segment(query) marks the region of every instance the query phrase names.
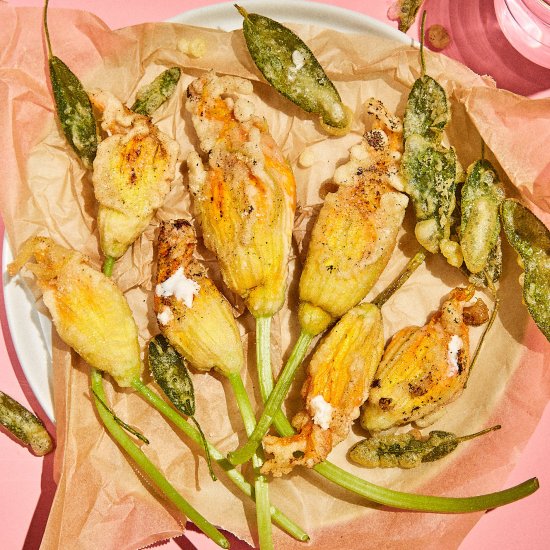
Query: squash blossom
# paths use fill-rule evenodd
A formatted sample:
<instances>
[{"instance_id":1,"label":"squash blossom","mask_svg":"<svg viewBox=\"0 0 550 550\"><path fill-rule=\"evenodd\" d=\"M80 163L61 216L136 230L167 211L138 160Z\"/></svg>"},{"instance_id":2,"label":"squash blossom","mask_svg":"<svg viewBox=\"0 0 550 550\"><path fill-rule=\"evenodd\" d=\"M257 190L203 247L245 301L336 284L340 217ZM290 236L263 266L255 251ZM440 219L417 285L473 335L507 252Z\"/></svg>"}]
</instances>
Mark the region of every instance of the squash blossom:
<instances>
[{"instance_id":1,"label":"squash blossom","mask_svg":"<svg viewBox=\"0 0 550 550\"><path fill-rule=\"evenodd\" d=\"M457 398L462 392L470 371L469 344L469 332L463 316L466 302L473 298L474 288L472 284L466 288L455 288L442 306L423 327L410 326L400 330L394 336L387 347L375 375L368 399L363 408L361 415L361 425L370 431L383 430L418 420L437 411Z\"/></svg>"},{"instance_id":2,"label":"squash blossom","mask_svg":"<svg viewBox=\"0 0 550 550\"><path fill-rule=\"evenodd\" d=\"M264 436L263 443L265 452L275 456L263 464L262 472L280 476L291 471L296 465L304 465L310 468L326 459L333 447L348 436L353 421L359 416L359 408L367 398L372 380L383 352L384 344L381 312L376 306L366 303L357 306L346 313L324 339L313 356L309 365L307 378L302 389L302 396L305 401L305 408L293 418L292 424L300 433L287 437Z\"/></svg>"},{"instance_id":3,"label":"squash blossom","mask_svg":"<svg viewBox=\"0 0 550 550\"><path fill-rule=\"evenodd\" d=\"M152 123L149 117L134 113L127 108L114 96L108 92L95 90L89 94L95 108L100 110L103 116L102 128L110 135L99 144L94 162L92 179L95 195L99 204L98 221L101 249L105 255L116 259L120 258L147 227L155 212L163 203L175 176L175 168L179 150L177 142L159 130Z\"/></svg>"},{"instance_id":4,"label":"squash blossom","mask_svg":"<svg viewBox=\"0 0 550 550\"><path fill-rule=\"evenodd\" d=\"M158 263L154 303L155 310L160 329L176 350L196 368L200 370L207 370L214 368L224 374L239 373L244 364L243 350L238 329L229 303L208 277L205 269L193 256L197 241L190 223L184 220L162 222L159 236Z\"/></svg>"},{"instance_id":5,"label":"squash blossom","mask_svg":"<svg viewBox=\"0 0 550 550\"><path fill-rule=\"evenodd\" d=\"M196 151L188 156L189 183L202 229L205 245L217 255L224 280L228 287L243 298L248 308L255 317L272 316L283 305L287 283L288 262L296 201L295 196L295 180L290 166L271 136L265 120L255 114L253 104L240 95L252 93L252 83L240 78L228 76L218 77L211 71L194 81L188 86L186 108L190 112L200 143L200 149L209 157L206 167ZM227 94L240 94L235 100Z\"/></svg>"},{"instance_id":6,"label":"squash blossom","mask_svg":"<svg viewBox=\"0 0 550 550\"><path fill-rule=\"evenodd\" d=\"M42 292L44 302L50 312L54 325L62 340L71 347L92 367L110 374L120 386L129 387L135 378L139 378L142 368L137 327L124 295L110 279L89 265L89 261L82 254L56 244L52 239L45 237L33 237L24 243L15 260L8 267L9 274L13 276L34 256L36 263L27 264L29 269L36 277L38 285Z\"/></svg>"},{"instance_id":7,"label":"squash blossom","mask_svg":"<svg viewBox=\"0 0 550 550\"><path fill-rule=\"evenodd\" d=\"M319 334L351 308L361 301L373 286L388 262L396 243L397 234L402 222L408 201L406 195L395 190L403 187L398 174L401 155L402 131L401 121L388 113L379 100L371 99L367 105L367 111L376 117L372 130L366 133L361 143L351 148L349 161L335 171L334 181L339 187L336 192L328 194L315 224L300 282L300 296L299 317L302 330L311 335Z\"/></svg>"}]
</instances>

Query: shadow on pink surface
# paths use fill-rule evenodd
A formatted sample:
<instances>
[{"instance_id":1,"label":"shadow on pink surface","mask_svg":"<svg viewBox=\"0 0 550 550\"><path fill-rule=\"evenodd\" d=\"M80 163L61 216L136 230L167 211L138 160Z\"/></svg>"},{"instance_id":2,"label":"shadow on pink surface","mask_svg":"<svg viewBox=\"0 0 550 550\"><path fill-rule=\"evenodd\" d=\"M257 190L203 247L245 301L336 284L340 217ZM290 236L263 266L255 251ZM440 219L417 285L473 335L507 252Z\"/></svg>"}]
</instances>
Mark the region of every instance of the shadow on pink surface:
<instances>
[{"instance_id":1,"label":"shadow on pink surface","mask_svg":"<svg viewBox=\"0 0 550 550\"><path fill-rule=\"evenodd\" d=\"M22 550L35 550L39 548L43 536L56 489L56 485L53 478L54 453L51 453L44 457L41 481L41 491L25 540Z\"/></svg>"},{"instance_id":2,"label":"shadow on pink surface","mask_svg":"<svg viewBox=\"0 0 550 550\"><path fill-rule=\"evenodd\" d=\"M427 10L426 29L435 24L439 24L446 28L451 37L451 44L441 52L446 55L463 63L477 73L490 75L495 79L497 86L526 96L550 89L550 71L528 60L514 49L501 30L495 13L494 0L462 0L458 2L443 2L439 0L426 0L422 8Z\"/></svg>"}]
</instances>

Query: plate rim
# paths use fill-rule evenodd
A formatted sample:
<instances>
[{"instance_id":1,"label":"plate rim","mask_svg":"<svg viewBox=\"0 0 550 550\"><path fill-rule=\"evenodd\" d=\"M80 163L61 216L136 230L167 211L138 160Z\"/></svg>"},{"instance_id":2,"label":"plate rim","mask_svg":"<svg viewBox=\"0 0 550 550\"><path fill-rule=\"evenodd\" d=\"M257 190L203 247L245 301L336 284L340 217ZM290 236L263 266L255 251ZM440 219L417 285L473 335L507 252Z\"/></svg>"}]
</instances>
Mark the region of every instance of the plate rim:
<instances>
[{"instance_id":1,"label":"plate rim","mask_svg":"<svg viewBox=\"0 0 550 550\"><path fill-rule=\"evenodd\" d=\"M55 423L52 388L51 338L44 334L44 323L51 325L51 319L39 313L35 307L35 301L30 291L21 279L11 280L7 274L7 264L14 258L5 230L2 245L2 265L4 304L10 336L19 362L26 379L34 395L47 416ZM361 12L308 0L281 0L276 3L260 0L245 0L239 3L245 8L256 9L268 14L274 11L285 13L283 20L287 23L304 23L298 14L309 14L312 20L325 19L317 25L342 32L363 33L373 32L406 45L417 44L412 38L390 26ZM224 21L223 30L230 30L240 27L240 16L235 10L233 2L222 2L181 12L163 22L190 24L198 19L204 19L202 26L208 28L223 28L209 23L217 17ZM27 334L20 334L20 323L27 327L29 322L28 313L38 312L37 320L31 319L33 337L29 340L33 342L38 338L42 340L43 348L27 345L29 339ZM333 23L339 20L354 22L348 28L357 30L346 31ZM46 373L36 372L38 363L46 365ZM21 309L19 299L26 297L25 307ZM34 352L38 357L29 357Z\"/></svg>"}]
</instances>

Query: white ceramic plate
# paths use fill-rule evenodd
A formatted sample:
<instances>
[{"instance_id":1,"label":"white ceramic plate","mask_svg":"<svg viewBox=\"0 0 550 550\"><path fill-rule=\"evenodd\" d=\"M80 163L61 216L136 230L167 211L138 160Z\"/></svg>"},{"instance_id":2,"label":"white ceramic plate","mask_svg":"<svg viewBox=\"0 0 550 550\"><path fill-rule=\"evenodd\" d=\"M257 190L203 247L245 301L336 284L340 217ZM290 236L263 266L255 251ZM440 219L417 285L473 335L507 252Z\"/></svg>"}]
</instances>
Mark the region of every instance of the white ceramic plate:
<instances>
[{"instance_id":1,"label":"white ceramic plate","mask_svg":"<svg viewBox=\"0 0 550 550\"><path fill-rule=\"evenodd\" d=\"M53 421L54 415L52 396L51 326L50 320L35 309L33 296L18 277L12 280L7 276L6 267L13 257L7 241L4 236L2 258L2 268L6 314L14 346L22 368L31 388L48 417ZM395 40L404 44L412 44L412 39L395 29L367 16L350 10L322 4L296 0L269 2L258 0L239 2L249 12L257 12L280 21L290 23L312 24L344 32L355 33L367 33ZM184 12L168 21L198 26L217 28L228 31L242 27L242 18L236 10L233 3L223 3Z\"/></svg>"}]
</instances>

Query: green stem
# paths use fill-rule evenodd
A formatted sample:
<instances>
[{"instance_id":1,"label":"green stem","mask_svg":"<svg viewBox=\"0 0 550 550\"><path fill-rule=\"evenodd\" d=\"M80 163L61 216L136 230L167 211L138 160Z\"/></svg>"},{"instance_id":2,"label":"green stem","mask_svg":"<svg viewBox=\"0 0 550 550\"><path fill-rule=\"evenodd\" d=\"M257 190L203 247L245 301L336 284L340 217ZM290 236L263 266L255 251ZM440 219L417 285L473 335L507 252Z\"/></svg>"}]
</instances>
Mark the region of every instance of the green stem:
<instances>
[{"instance_id":1,"label":"green stem","mask_svg":"<svg viewBox=\"0 0 550 550\"><path fill-rule=\"evenodd\" d=\"M532 478L514 487L502 491L474 497L459 498L418 495L396 491L378 486L360 478L327 461L316 465L313 469L326 479L370 501L397 509L441 513L462 513L480 511L491 509L516 501L533 493L540 487L537 478ZM281 436L286 437L294 435L295 431L286 417L276 428ZM264 400L266 396L262 396Z\"/></svg>"},{"instance_id":2,"label":"green stem","mask_svg":"<svg viewBox=\"0 0 550 550\"><path fill-rule=\"evenodd\" d=\"M466 388L473 369L476 364L480 352L485 339L489 331L493 325L496 319L499 308L500 303L500 299L495 295L495 300L491 314L488 322L484 329L477 346L471 361L470 366L464 386Z\"/></svg>"},{"instance_id":3,"label":"green stem","mask_svg":"<svg viewBox=\"0 0 550 550\"><path fill-rule=\"evenodd\" d=\"M269 373L269 376L259 378L260 389L261 395L269 395L273 388L273 376L271 366L271 350L270 339L271 317L256 317L256 348L257 368L259 373L265 371Z\"/></svg>"},{"instance_id":4,"label":"green stem","mask_svg":"<svg viewBox=\"0 0 550 550\"><path fill-rule=\"evenodd\" d=\"M282 404L288 392L296 371L302 362L313 337L309 334L302 331L285 366L282 371L273 390L270 394L261 417L247 442L240 448L233 452L229 453L228 458L231 463L235 465L241 464L249 460L261 442L262 438L266 434ZM267 363L262 360L258 363L263 366ZM261 377L265 383L265 377Z\"/></svg>"},{"instance_id":5,"label":"green stem","mask_svg":"<svg viewBox=\"0 0 550 550\"><path fill-rule=\"evenodd\" d=\"M420 49L421 71L421 76L424 76L426 72L426 68L424 54L424 44L425 28L425 24L427 12L425 9L422 16L421 27L420 34L421 32L420 41Z\"/></svg>"},{"instance_id":6,"label":"green stem","mask_svg":"<svg viewBox=\"0 0 550 550\"><path fill-rule=\"evenodd\" d=\"M113 418L106 408L99 401L106 401L101 373L95 369L91 370L92 390L100 399L94 398L96 409L105 427L112 437L133 460L141 470L175 506L205 534L219 546L223 548L229 548L229 543L222 533L221 533L184 499L178 492L167 480Z\"/></svg>"},{"instance_id":7,"label":"green stem","mask_svg":"<svg viewBox=\"0 0 550 550\"><path fill-rule=\"evenodd\" d=\"M53 54L50 39L48 26L47 19L47 13L49 1L50 0L46 0L44 5L43 16L43 21L44 29L46 40L49 56L49 58L53 57Z\"/></svg>"},{"instance_id":8,"label":"green stem","mask_svg":"<svg viewBox=\"0 0 550 550\"><path fill-rule=\"evenodd\" d=\"M537 478L530 479L512 488L497 492L473 497L458 498L421 495L395 491L375 485L355 476L333 464L327 461L316 465L314 469L325 478L373 502L394 508L415 511L443 513L463 513L487 510L502 506L518 500L531 494L539 488L539 484Z\"/></svg>"},{"instance_id":9,"label":"green stem","mask_svg":"<svg viewBox=\"0 0 550 550\"><path fill-rule=\"evenodd\" d=\"M414 272L425 260L426 256L426 252L424 248L421 248L408 262L403 270L398 275L381 293L376 296L372 302L375 305L380 309L394 293L401 288L401 287L410 277Z\"/></svg>"},{"instance_id":10,"label":"green stem","mask_svg":"<svg viewBox=\"0 0 550 550\"><path fill-rule=\"evenodd\" d=\"M114 421L118 424L125 430L149 446L149 440L139 431L135 428L131 426L118 417L114 412L96 392L92 387L92 392L97 400L111 415Z\"/></svg>"},{"instance_id":11,"label":"green stem","mask_svg":"<svg viewBox=\"0 0 550 550\"><path fill-rule=\"evenodd\" d=\"M255 492L257 524L260 547L261 550L274 550L269 515L270 504L269 499L268 480L260 471L263 461L259 454L254 451L251 456L255 477ZM241 414L247 435L249 436L254 431L256 424L255 416L249 399L241 377L239 373L233 373L227 377L233 389Z\"/></svg>"},{"instance_id":12,"label":"green stem","mask_svg":"<svg viewBox=\"0 0 550 550\"><path fill-rule=\"evenodd\" d=\"M147 387L139 378L132 381L132 387L151 405L176 426L187 436L200 446L202 445L202 441L199 432L192 426L175 410L154 392ZM244 493L248 496L254 499L254 493L253 488L237 470L229 463L224 454L215 447L206 441L210 454L218 464L222 470L224 470L232 482ZM309 540L309 536L299 527L274 506L270 506L270 510L272 519L279 527L296 539L301 541L305 541Z\"/></svg>"},{"instance_id":13,"label":"green stem","mask_svg":"<svg viewBox=\"0 0 550 550\"><path fill-rule=\"evenodd\" d=\"M148 388L139 379L135 379L131 384L145 399L151 405L172 422L197 444L201 445L201 440L199 432L189 424L186 420L155 393ZM228 476L238 488L248 496L254 499L253 488L244 478L229 462L219 450L206 441L210 454L222 469L226 472ZM276 524L296 539L301 541L305 541L309 540L309 536L294 523L275 507L271 505L270 510L272 519Z\"/></svg>"},{"instance_id":14,"label":"green stem","mask_svg":"<svg viewBox=\"0 0 550 550\"><path fill-rule=\"evenodd\" d=\"M490 427L472 434L467 435L458 437L457 436L456 441L461 442L473 439L486 434L490 432L495 431L501 429L501 425L497 425Z\"/></svg>"},{"instance_id":15,"label":"green stem","mask_svg":"<svg viewBox=\"0 0 550 550\"><path fill-rule=\"evenodd\" d=\"M108 277L111 277L116 259L111 256L105 256L102 268L102 273Z\"/></svg>"}]
</instances>

